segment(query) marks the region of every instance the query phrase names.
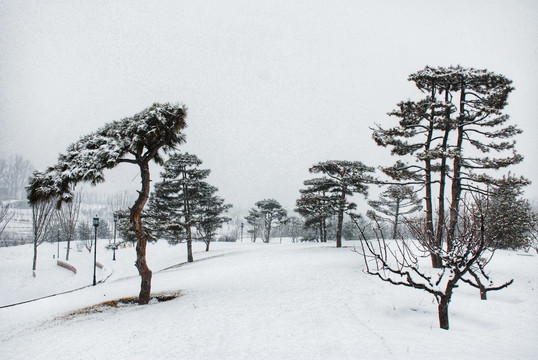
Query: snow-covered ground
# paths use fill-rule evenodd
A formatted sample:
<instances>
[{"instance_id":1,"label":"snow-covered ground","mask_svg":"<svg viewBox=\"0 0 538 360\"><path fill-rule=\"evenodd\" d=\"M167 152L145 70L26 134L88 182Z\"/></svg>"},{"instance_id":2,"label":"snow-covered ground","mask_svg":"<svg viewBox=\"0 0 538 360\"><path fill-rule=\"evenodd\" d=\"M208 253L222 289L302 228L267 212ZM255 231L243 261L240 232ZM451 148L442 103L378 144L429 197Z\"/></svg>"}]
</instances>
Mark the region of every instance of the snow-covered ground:
<instances>
[{"instance_id":1,"label":"snow-covered ground","mask_svg":"<svg viewBox=\"0 0 538 360\"><path fill-rule=\"evenodd\" d=\"M133 247L117 251L117 261L112 262L112 253L102 247L108 242L102 239L96 257L106 268L97 272L98 279L109 277L103 284L16 306L0 308L0 359L335 359L538 359L538 256L524 252L498 251L490 267L493 277L499 282L515 278L514 284L501 291L488 293L488 301L480 301L478 291L465 285L457 289L450 307L450 331L438 329L436 304L431 295L413 289L391 286L363 273L362 258L352 251L353 242L345 243L346 248L336 249L333 244L304 243L300 244L214 243L208 253L203 252L203 244L195 243L195 263L168 268L185 260L185 244L171 247L164 242L148 246L148 263L153 272L152 292L181 291L183 295L170 301L141 306L135 305L117 308L105 308L102 312L65 316L73 311L109 300L138 295L139 279L134 265L135 253ZM40 247L37 278L33 278L31 270L32 246L0 248L0 306L92 284L93 255L72 249L71 263L79 269L76 275L56 265L56 245L45 244ZM60 258L65 258L65 249L60 250Z\"/></svg>"}]
</instances>

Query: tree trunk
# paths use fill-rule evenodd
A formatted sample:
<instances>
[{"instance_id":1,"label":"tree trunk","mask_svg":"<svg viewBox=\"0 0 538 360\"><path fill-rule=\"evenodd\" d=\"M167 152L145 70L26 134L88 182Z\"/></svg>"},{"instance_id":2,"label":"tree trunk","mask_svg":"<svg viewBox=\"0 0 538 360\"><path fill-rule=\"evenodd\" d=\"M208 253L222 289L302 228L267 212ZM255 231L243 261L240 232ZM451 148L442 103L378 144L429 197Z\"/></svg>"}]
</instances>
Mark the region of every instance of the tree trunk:
<instances>
[{"instance_id":1,"label":"tree trunk","mask_svg":"<svg viewBox=\"0 0 538 360\"><path fill-rule=\"evenodd\" d=\"M449 297L445 295L440 297L438 308L439 324L441 329L449 330L449 321L448 308L450 299Z\"/></svg>"},{"instance_id":2,"label":"tree trunk","mask_svg":"<svg viewBox=\"0 0 538 360\"><path fill-rule=\"evenodd\" d=\"M437 244L434 236L433 217L432 192L431 160L425 160L426 184L425 183L426 195L425 199L426 205L426 231L427 241L431 244L433 248L438 248L440 244ZM431 256L432 266L435 268L442 268L442 261L438 254L434 252L431 252ZM433 132L433 122L431 125L430 133L428 136L428 142L425 150L429 150L430 146L431 139Z\"/></svg>"},{"instance_id":3,"label":"tree trunk","mask_svg":"<svg viewBox=\"0 0 538 360\"><path fill-rule=\"evenodd\" d=\"M471 272L471 274L474 278L476 282L480 292L480 296L481 300L487 300L487 291L486 289L480 281L479 277L473 272Z\"/></svg>"},{"instance_id":4,"label":"tree trunk","mask_svg":"<svg viewBox=\"0 0 538 360\"><path fill-rule=\"evenodd\" d=\"M70 240L71 241L70 237L68 237L67 242L66 258L66 262L67 261L69 260L70 244Z\"/></svg>"},{"instance_id":5,"label":"tree trunk","mask_svg":"<svg viewBox=\"0 0 538 360\"><path fill-rule=\"evenodd\" d=\"M446 174L446 169L447 155L442 155L441 162L440 177L438 202L439 206L438 211L437 238L437 242L441 247L443 244L443 236L445 224L445 196ZM450 110L448 107L445 114L445 132L443 138L442 144L442 148L443 154L446 154L448 144L448 140L450 131ZM445 90L445 104L449 104L449 94L448 90Z\"/></svg>"},{"instance_id":6,"label":"tree trunk","mask_svg":"<svg viewBox=\"0 0 538 360\"><path fill-rule=\"evenodd\" d=\"M34 249L33 262L32 271L33 269L32 275L33 273L33 277L36 277L37 258L37 242L38 241L34 240Z\"/></svg>"},{"instance_id":7,"label":"tree trunk","mask_svg":"<svg viewBox=\"0 0 538 360\"><path fill-rule=\"evenodd\" d=\"M205 251L207 252L209 251L210 243L210 239L209 239L205 241L206 245L206 247Z\"/></svg>"},{"instance_id":8,"label":"tree trunk","mask_svg":"<svg viewBox=\"0 0 538 360\"><path fill-rule=\"evenodd\" d=\"M267 233L266 241L264 242L269 243L270 241L271 230L272 224L272 218L269 218L268 220L268 224L266 224L266 235Z\"/></svg>"},{"instance_id":9,"label":"tree trunk","mask_svg":"<svg viewBox=\"0 0 538 360\"><path fill-rule=\"evenodd\" d=\"M326 217L322 217L321 222L321 229L319 235L321 242L327 242L327 219Z\"/></svg>"},{"instance_id":10,"label":"tree trunk","mask_svg":"<svg viewBox=\"0 0 538 360\"><path fill-rule=\"evenodd\" d=\"M338 221L337 225L336 242L336 247L339 248L342 246L342 241L341 243L342 235L343 219L345 204L346 194L346 190L344 187L341 192L340 202L338 212Z\"/></svg>"},{"instance_id":11,"label":"tree trunk","mask_svg":"<svg viewBox=\"0 0 538 360\"><path fill-rule=\"evenodd\" d=\"M187 181L186 183L187 176L186 167L184 166L182 167L183 187L183 196L184 216L186 225L187 239L186 244L187 242L187 259L188 263L193 262L192 245L192 234L190 222L190 201L188 192Z\"/></svg>"},{"instance_id":12,"label":"tree trunk","mask_svg":"<svg viewBox=\"0 0 538 360\"><path fill-rule=\"evenodd\" d=\"M461 159L462 153L462 148L464 131L463 127L464 117L465 90L463 81L461 85L460 104L460 113L458 121L457 134L456 156L454 158L453 166L452 189L452 194L450 208L450 220L447 238L447 250L451 251L455 237L456 230L456 226L458 222L459 208L459 204L462 190L461 185L461 169L462 163Z\"/></svg>"},{"instance_id":13,"label":"tree trunk","mask_svg":"<svg viewBox=\"0 0 538 360\"><path fill-rule=\"evenodd\" d=\"M398 223L399 214L400 206L400 201L402 201L398 198L396 201L395 219L394 222L393 234L392 238L395 239L396 239L397 235Z\"/></svg>"},{"instance_id":14,"label":"tree trunk","mask_svg":"<svg viewBox=\"0 0 538 360\"><path fill-rule=\"evenodd\" d=\"M149 303L150 298L152 273L147 265L146 256L146 251L147 239L142 227L141 214L144 206L149 196L150 188L150 178L149 165L148 161L140 161L138 164L140 168L142 188L136 201L131 210L130 218L137 238L137 243L136 247L137 257L135 264L141 277L141 287L139 297L139 304L141 305Z\"/></svg>"},{"instance_id":15,"label":"tree trunk","mask_svg":"<svg viewBox=\"0 0 538 360\"><path fill-rule=\"evenodd\" d=\"M188 228L187 233L188 231L187 246L187 260L189 263L193 262L192 243L191 229L189 225L187 228Z\"/></svg>"}]
</instances>

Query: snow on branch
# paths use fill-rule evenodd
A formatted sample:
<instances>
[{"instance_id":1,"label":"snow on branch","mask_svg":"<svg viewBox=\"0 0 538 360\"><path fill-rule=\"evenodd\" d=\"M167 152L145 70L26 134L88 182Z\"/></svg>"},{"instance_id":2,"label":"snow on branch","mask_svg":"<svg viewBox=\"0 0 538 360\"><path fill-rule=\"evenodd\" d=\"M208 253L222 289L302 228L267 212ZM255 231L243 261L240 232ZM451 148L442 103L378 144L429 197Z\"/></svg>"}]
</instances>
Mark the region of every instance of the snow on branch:
<instances>
[{"instance_id":1,"label":"snow on branch","mask_svg":"<svg viewBox=\"0 0 538 360\"><path fill-rule=\"evenodd\" d=\"M30 179L27 189L28 199L32 204L42 200L58 198L60 203L64 201L71 201L73 197L72 185L82 182L88 182L94 185L104 181L103 170L113 168L121 162L137 163L142 160L152 159L158 162L163 161L157 153L162 147L164 151L173 149L175 145L184 141L184 135L179 131L185 127L186 107L177 105L156 103L136 115L106 124L103 128L91 134L84 136L67 148L65 153L59 155L57 164L44 171L36 171Z\"/></svg>"}]
</instances>

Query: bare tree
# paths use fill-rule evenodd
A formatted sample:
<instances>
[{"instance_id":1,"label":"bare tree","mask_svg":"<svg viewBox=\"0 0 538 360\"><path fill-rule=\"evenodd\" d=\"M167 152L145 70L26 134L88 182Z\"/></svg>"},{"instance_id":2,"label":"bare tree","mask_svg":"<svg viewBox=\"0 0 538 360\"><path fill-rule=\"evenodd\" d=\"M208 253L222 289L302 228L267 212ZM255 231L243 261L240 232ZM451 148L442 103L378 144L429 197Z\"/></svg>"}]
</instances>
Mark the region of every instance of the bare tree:
<instances>
[{"instance_id":1,"label":"bare tree","mask_svg":"<svg viewBox=\"0 0 538 360\"><path fill-rule=\"evenodd\" d=\"M486 237L486 217L487 209L483 207L484 203L475 199L472 203L467 199L462 199L462 208L459 212L460 219L451 251L446 251L432 244L428 228L427 219L421 219L407 222L415 240L408 240L386 241L383 231L374 212L369 213L375 224L376 240L366 241L364 234L361 244L362 255L365 263L367 273L389 283L423 290L433 295L438 303L438 313L440 328L449 330L449 319L448 308L454 291L460 281L481 287L481 292L501 289L511 285L512 280L498 286L494 286L484 268L491 259L494 252L489 249L491 244ZM433 253L439 257L445 265L440 270L424 264L424 258ZM482 285L484 281L479 276L486 277L491 285L487 288ZM362 234L363 229L357 226Z\"/></svg>"},{"instance_id":2,"label":"bare tree","mask_svg":"<svg viewBox=\"0 0 538 360\"><path fill-rule=\"evenodd\" d=\"M392 238L396 238L398 233L398 226L400 218L418 211L422 209L420 202L423 200L417 197L416 192L411 186L399 185L390 185L387 190L381 193L378 200L369 200L368 203L373 209L382 214L388 216L387 220L392 223L393 227Z\"/></svg>"},{"instance_id":3,"label":"bare tree","mask_svg":"<svg viewBox=\"0 0 538 360\"><path fill-rule=\"evenodd\" d=\"M123 210L128 210L133 203L135 199L134 193L126 190L118 192L114 195L107 198L108 207L112 210L113 214Z\"/></svg>"},{"instance_id":4,"label":"bare tree","mask_svg":"<svg viewBox=\"0 0 538 360\"><path fill-rule=\"evenodd\" d=\"M9 211L9 204L0 204L0 237L1 239L3 233L9 222L10 222L14 215L14 213Z\"/></svg>"},{"instance_id":5,"label":"bare tree","mask_svg":"<svg viewBox=\"0 0 538 360\"><path fill-rule=\"evenodd\" d=\"M58 219L59 225L63 235L66 237L67 241L66 260L69 260L69 255L71 243L75 236L80 212L80 208L83 196L81 192L76 192L73 198L73 201L66 203L62 204L62 208L58 212Z\"/></svg>"},{"instance_id":6,"label":"bare tree","mask_svg":"<svg viewBox=\"0 0 538 360\"><path fill-rule=\"evenodd\" d=\"M32 218L34 245L33 266L32 268L33 272L33 276L36 277L37 259L37 254L38 246L41 245L46 238L50 227L51 220L54 215L54 210L57 203L53 200L49 200L47 201L37 201L32 204Z\"/></svg>"},{"instance_id":7,"label":"bare tree","mask_svg":"<svg viewBox=\"0 0 538 360\"><path fill-rule=\"evenodd\" d=\"M29 160L23 159L21 155L13 155L6 160L4 159L0 159L0 198L13 199L20 199L24 198L24 191L28 178L31 174L32 170L32 166Z\"/></svg>"}]
</instances>

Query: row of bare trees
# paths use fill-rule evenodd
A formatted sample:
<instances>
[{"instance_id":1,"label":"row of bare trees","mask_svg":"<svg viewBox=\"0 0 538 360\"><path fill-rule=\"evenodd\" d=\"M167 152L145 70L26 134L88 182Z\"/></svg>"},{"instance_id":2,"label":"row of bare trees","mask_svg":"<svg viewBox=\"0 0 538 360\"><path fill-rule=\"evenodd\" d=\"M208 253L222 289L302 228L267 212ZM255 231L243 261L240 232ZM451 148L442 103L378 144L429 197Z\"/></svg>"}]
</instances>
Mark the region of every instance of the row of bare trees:
<instances>
[{"instance_id":1,"label":"row of bare trees","mask_svg":"<svg viewBox=\"0 0 538 360\"><path fill-rule=\"evenodd\" d=\"M27 185L27 181L33 170L33 168L29 160L25 159L19 154L10 156L6 159L0 159L0 200L21 200L25 198L25 186Z\"/></svg>"}]
</instances>

